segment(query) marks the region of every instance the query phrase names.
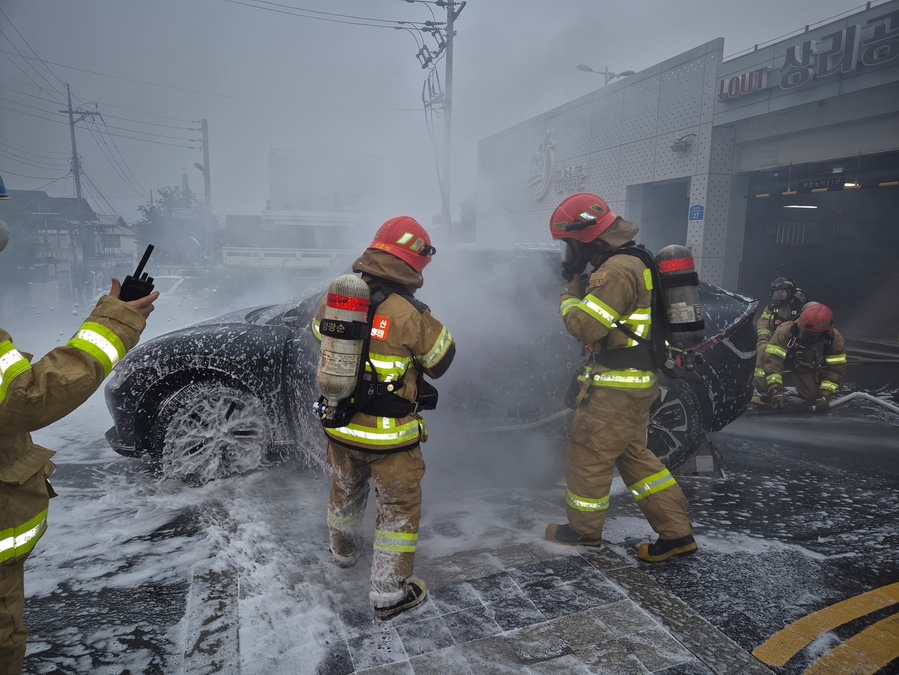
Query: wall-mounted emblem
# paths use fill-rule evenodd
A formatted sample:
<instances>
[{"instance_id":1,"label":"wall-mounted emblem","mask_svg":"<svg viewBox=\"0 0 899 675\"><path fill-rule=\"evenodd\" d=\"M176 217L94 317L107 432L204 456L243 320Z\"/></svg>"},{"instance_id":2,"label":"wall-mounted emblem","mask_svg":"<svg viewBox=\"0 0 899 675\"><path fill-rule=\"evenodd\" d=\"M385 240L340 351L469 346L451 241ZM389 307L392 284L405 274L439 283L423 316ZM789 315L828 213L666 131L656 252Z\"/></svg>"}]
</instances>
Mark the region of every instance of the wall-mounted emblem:
<instances>
[{"instance_id":1,"label":"wall-mounted emblem","mask_svg":"<svg viewBox=\"0 0 899 675\"><path fill-rule=\"evenodd\" d=\"M533 186L535 199L540 200L546 193L552 183L554 154L553 150L555 143L553 139L554 129L548 129L545 134L535 153L531 157L527 180L528 185Z\"/></svg>"}]
</instances>

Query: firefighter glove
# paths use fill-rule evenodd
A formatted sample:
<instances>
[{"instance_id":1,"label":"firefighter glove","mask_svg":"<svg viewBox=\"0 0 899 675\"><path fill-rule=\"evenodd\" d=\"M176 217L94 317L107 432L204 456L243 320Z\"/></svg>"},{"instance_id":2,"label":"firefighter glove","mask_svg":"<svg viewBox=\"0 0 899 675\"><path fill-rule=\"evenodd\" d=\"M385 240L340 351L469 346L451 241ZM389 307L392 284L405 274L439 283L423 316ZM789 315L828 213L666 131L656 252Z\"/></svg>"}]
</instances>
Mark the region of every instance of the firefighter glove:
<instances>
[{"instance_id":1,"label":"firefighter glove","mask_svg":"<svg viewBox=\"0 0 899 675\"><path fill-rule=\"evenodd\" d=\"M563 260L562 265L562 277L567 281L571 281L585 270L588 261L584 258L580 256L576 256L572 259L568 260Z\"/></svg>"},{"instance_id":2,"label":"firefighter glove","mask_svg":"<svg viewBox=\"0 0 899 675\"><path fill-rule=\"evenodd\" d=\"M819 397L814 403L814 411L817 413L824 413L829 410L830 404L828 400L823 397Z\"/></svg>"},{"instance_id":3,"label":"firefighter glove","mask_svg":"<svg viewBox=\"0 0 899 675\"><path fill-rule=\"evenodd\" d=\"M579 298L583 298L586 292L588 275L582 273L574 276L567 285L565 291Z\"/></svg>"},{"instance_id":4,"label":"firefighter glove","mask_svg":"<svg viewBox=\"0 0 899 675\"><path fill-rule=\"evenodd\" d=\"M771 406L775 409L780 409L784 407L786 399L783 389L779 387L771 387L768 392L771 399Z\"/></svg>"}]
</instances>

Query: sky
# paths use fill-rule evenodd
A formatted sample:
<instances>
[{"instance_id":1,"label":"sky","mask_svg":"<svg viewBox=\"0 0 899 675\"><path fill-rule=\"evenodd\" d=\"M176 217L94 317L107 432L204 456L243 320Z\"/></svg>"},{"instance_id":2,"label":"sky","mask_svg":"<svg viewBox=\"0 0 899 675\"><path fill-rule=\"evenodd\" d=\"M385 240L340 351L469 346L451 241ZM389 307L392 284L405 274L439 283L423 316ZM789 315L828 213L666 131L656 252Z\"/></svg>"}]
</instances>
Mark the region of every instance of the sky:
<instances>
[{"instance_id":1,"label":"sky","mask_svg":"<svg viewBox=\"0 0 899 675\"><path fill-rule=\"evenodd\" d=\"M303 151L322 148L384 157L384 218L406 213L427 224L440 210L436 146L443 144L443 120L438 118L432 142L421 100L426 71L419 65L414 31L397 29L382 20L417 22L446 18L433 3L405 0L153 0L147 2L44 0L1 0L0 11L0 172L8 189L42 189L52 196L74 196L74 182L70 174L71 140L65 110L66 84L71 87L74 108L93 113L76 124L76 142L85 174L82 189L96 211L134 221L153 190L180 184L185 173L192 191L203 194L203 173L193 165L203 161L198 120L208 119L210 195L215 214L259 215L269 198L268 155L270 148ZM599 71L640 71L718 37L725 38L725 58L865 7L859 0L757 0L633 0L625 4L591 0L469 0L457 18L453 57L451 211L459 218L459 203L477 190L477 141L603 86L603 76L575 69L582 62Z\"/></svg>"}]
</instances>

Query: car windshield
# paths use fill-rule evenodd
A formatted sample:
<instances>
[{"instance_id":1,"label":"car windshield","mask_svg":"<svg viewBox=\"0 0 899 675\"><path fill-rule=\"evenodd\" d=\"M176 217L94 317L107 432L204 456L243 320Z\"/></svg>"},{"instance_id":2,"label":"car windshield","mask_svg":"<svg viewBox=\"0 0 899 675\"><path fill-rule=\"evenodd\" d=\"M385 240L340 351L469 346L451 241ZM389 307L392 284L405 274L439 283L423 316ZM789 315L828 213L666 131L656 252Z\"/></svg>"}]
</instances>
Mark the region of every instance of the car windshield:
<instances>
[{"instance_id":1,"label":"car windshield","mask_svg":"<svg viewBox=\"0 0 899 675\"><path fill-rule=\"evenodd\" d=\"M246 317L246 322L258 325L280 325L292 327L304 327L308 326L318 306L322 290L313 290L305 294L295 297L281 304L253 309Z\"/></svg>"}]
</instances>

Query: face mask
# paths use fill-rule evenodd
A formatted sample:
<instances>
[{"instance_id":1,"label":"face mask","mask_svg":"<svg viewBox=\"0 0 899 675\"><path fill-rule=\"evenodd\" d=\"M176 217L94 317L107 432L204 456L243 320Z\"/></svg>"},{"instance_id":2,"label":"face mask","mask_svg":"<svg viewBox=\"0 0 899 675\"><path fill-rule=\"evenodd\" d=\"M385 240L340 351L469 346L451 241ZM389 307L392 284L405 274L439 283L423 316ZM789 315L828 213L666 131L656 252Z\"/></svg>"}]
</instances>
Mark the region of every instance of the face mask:
<instances>
[{"instance_id":1,"label":"face mask","mask_svg":"<svg viewBox=\"0 0 899 675\"><path fill-rule=\"evenodd\" d=\"M772 291L771 295L773 303L777 306L781 306L787 302L790 296L789 291L785 289L777 289Z\"/></svg>"},{"instance_id":2,"label":"face mask","mask_svg":"<svg viewBox=\"0 0 899 675\"><path fill-rule=\"evenodd\" d=\"M797 339L798 344L807 347L811 346L822 334L804 330L805 329L800 329Z\"/></svg>"},{"instance_id":3,"label":"face mask","mask_svg":"<svg viewBox=\"0 0 899 675\"><path fill-rule=\"evenodd\" d=\"M574 240L565 240L562 249L562 263L563 275L567 280L571 280L577 275L582 273L585 269L589 260L589 256L585 246L581 242Z\"/></svg>"}]
</instances>

